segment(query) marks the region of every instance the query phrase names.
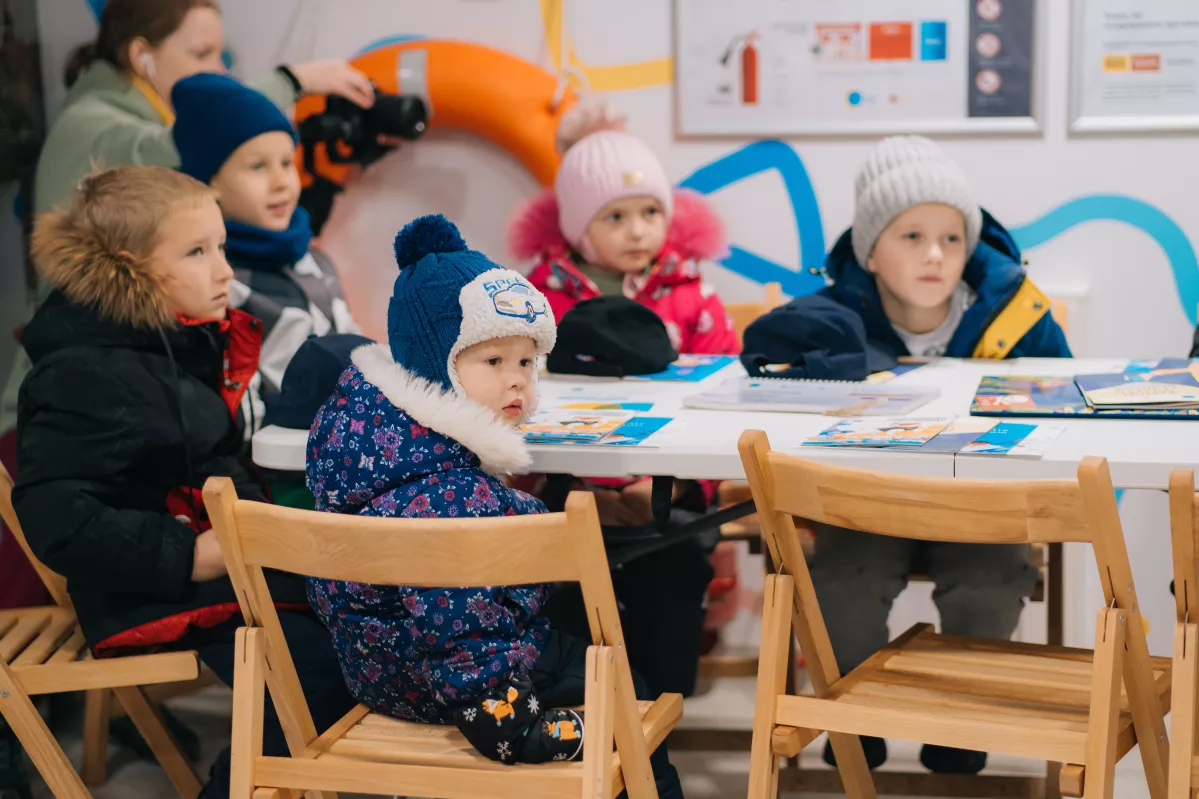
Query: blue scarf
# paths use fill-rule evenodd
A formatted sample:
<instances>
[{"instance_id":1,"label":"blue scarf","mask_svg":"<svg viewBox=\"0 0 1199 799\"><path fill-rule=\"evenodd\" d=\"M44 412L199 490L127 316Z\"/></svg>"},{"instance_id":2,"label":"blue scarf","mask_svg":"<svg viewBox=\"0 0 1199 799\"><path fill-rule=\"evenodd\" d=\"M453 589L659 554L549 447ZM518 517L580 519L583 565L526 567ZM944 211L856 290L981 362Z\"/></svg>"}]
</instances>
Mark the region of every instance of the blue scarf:
<instances>
[{"instance_id":1,"label":"blue scarf","mask_svg":"<svg viewBox=\"0 0 1199 799\"><path fill-rule=\"evenodd\" d=\"M232 267L260 271L279 271L298 262L308 252L311 236L309 216L303 208L297 207L286 230L274 231L232 220L224 220L227 233L226 252L227 258Z\"/></svg>"}]
</instances>

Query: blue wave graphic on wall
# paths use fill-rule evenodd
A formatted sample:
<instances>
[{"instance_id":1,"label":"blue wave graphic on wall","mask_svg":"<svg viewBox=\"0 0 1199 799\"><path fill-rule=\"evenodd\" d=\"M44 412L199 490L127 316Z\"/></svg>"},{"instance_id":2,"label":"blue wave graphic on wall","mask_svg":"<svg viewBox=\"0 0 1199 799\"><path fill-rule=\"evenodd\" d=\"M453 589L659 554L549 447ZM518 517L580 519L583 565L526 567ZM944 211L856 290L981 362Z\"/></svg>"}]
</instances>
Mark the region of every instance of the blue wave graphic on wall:
<instances>
[{"instance_id":1,"label":"blue wave graphic on wall","mask_svg":"<svg viewBox=\"0 0 1199 799\"><path fill-rule=\"evenodd\" d=\"M1067 202L1049 212L1042 217L1021 227L1012 229L1011 233L1022 249L1035 248L1086 222L1111 221L1123 223L1142 231L1156 242L1169 262L1179 299L1185 313L1192 324L1196 324L1199 307L1199 264L1193 246L1180 226L1161 210L1143 201L1128 196L1099 194L1081 197Z\"/></svg>"},{"instance_id":2,"label":"blue wave graphic on wall","mask_svg":"<svg viewBox=\"0 0 1199 799\"><path fill-rule=\"evenodd\" d=\"M796 226L800 256L799 270L775 263L735 245L730 247L730 255L722 261L722 266L759 283L778 282L785 293L795 296L813 293L825 285L823 278L812 272L822 267L826 253L820 211L812 184L802 160L793 148L781 141L768 140L752 143L697 170L680 183L680 187L690 189L706 195L763 172L777 170L790 202Z\"/></svg>"},{"instance_id":3,"label":"blue wave graphic on wall","mask_svg":"<svg viewBox=\"0 0 1199 799\"><path fill-rule=\"evenodd\" d=\"M800 247L799 269L776 263L735 245L721 265L755 282L780 282L788 295L804 295L819 290L824 284L823 278L811 273L823 264L825 253L824 232L819 208L811 182L801 158L791 146L779 141L759 141L732 152L695 171L679 185L707 195L760 173L777 170L784 183L791 205ZM1081 197L1067 202L1029 223L1010 230L1022 250L1035 248L1086 222L1111 221L1123 223L1142 231L1156 242L1169 262L1179 299L1187 318L1196 325L1199 308L1199 260L1191 243L1182 228L1163 211L1144 201L1121 195L1100 194Z\"/></svg>"}]
</instances>

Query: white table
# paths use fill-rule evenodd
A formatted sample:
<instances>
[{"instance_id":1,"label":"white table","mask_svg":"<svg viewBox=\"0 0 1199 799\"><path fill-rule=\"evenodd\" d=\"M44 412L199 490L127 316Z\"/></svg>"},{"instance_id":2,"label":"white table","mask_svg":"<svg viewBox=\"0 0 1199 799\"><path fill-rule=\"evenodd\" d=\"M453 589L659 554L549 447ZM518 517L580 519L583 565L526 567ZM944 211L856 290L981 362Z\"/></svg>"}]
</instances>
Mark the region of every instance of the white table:
<instances>
[{"instance_id":1,"label":"white table","mask_svg":"<svg viewBox=\"0 0 1199 799\"><path fill-rule=\"evenodd\" d=\"M543 405L549 405L573 392L609 396L616 392L630 400L655 403L651 414L675 419L651 440L654 446L630 447L533 446L534 471L596 477L618 477L632 474L673 476L686 479L742 479L743 472L736 445L741 432L749 428L766 430L775 449L797 451L802 441L829 426L833 420L821 415L693 410L681 406L682 397L700 390L696 384L631 381L564 380L553 376L542 380ZM1040 460L932 453L806 448L803 456L839 464L921 476L951 476L1001 479L1074 477L1079 461L1088 454L1107 457L1116 487L1132 489L1165 489L1171 469L1199 464L1199 420L1033 419L1037 422L1066 428ZM967 416L980 376L1002 374L1069 375L1121 370L1124 360L1021 359L1008 361L939 361L899 377L893 385L911 384L936 385L942 392L937 400L915 411L914 416ZM303 470L307 432L267 426L253 437L253 460L262 467L285 470ZM716 382L744 373L737 364L708 379Z\"/></svg>"},{"instance_id":2,"label":"white table","mask_svg":"<svg viewBox=\"0 0 1199 799\"><path fill-rule=\"evenodd\" d=\"M766 430L775 449L800 453L800 442L832 424L830 417L802 414L704 411L682 408L681 398L699 390L695 384L566 380L551 377L542 381L543 404L548 405L574 391L592 393L618 392L632 400L653 401L653 414L675 419L654 438L655 446L627 448L533 446L534 471L596 477L663 475L694 479L743 479L736 441L744 429ZM1066 428L1040 460L931 453L803 448L804 457L858 467L922 476L993 478L1073 478L1083 456L1106 456L1117 488L1165 490L1171 469L1199 465L1199 420L1047 419L1028 420ZM1060 376L1122 370L1125 360L1026 359L1009 361L939 361L899 377L894 384L938 385L942 396L912 414L918 416L965 416L981 376L1026 374ZM1151 525L1131 524L1124 528L1131 554L1145 563L1135 574L1144 605L1152 619L1151 644L1156 654L1169 654L1169 621L1174 617L1169 595L1163 592L1170 579L1168 521ZM1064 583L1072 588L1065 596L1065 644L1091 646L1095 610L1103 600L1089 546L1065 545ZM269 427L254 435L252 456L259 466L287 470L303 470L307 432ZM709 379L717 382L742 373L738 364Z\"/></svg>"}]
</instances>

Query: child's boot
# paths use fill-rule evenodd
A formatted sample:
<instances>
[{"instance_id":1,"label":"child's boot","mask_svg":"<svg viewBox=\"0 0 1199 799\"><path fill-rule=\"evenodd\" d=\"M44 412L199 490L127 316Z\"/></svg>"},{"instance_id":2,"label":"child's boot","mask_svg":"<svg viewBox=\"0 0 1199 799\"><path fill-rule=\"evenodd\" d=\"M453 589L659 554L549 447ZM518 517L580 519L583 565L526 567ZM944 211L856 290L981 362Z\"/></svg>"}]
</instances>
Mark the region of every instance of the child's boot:
<instances>
[{"instance_id":1,"label":"child's boot","mask_svg":"<svg viewBox=\"0 0 1199 799\"><path fill-rule=\"evenodd\" d=\"M517 750L522 747L524 734L538 723L541 716L539 701L528 677L522 677L505 684L475 703L455 711L455 724L475 749L488 758L507 764L517 763Z\"/></svg>"},{"instance_id":2,"label":"child's boot","mask_svg":"<svg viewBox=\"0 0 1199 799\"><path fill-rule=\"evenodd\" d=\"M583 753L584 727L584 714L580 711L556 709L546 711L540 721L526 731L518 757L520 762L531 764L559 761L581 760Z\"/></svg>"}]
</instances>

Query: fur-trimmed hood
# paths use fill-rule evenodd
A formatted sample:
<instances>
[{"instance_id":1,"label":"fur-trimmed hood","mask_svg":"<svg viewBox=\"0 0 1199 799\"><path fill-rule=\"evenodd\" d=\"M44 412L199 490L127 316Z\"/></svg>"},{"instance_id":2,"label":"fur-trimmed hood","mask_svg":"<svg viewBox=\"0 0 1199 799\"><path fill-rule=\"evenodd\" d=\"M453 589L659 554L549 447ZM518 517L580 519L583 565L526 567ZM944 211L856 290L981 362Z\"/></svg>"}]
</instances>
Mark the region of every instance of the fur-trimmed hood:
<instances>
[{"instance_id":1,"label":"fur-trimmed hood","mask_svg":"<svg viewBox=\"0 0 1199 799\"><path fill-rule=\"evenodd\" d=\"M545 514L545 505L479 468L504 471L526 465L529 459L519 432L502 424L479 405L459 397L397 365L384 345L367 345L356 349L334 392L317 415L308 437L307 482L318 511L386 518L456 519ZM483 697L488 690L533 668L549 635L549 620L541 613L551 589L546 585L452 587L371 585L311 578L308 583L310 604L330 631L346 683L355 698L377 712L428 723L452 723L454 710ZM498 537L489 555L501 560L509 543Z\"/></svg>"},{"instance_id":2,"label":"fur-trimmed hood","mask_svg":"<svg viewBox=\"0 0 1199 799\"><path fill-rule=\"evenodd\" d=\"M94 309L98 317L103 321L140 328L159 328L172 326L176 322L166 290L164 280L150 270L145 259L138 259L126 252L117 251L93 231L83 231L76 225L71 224L67 212L51 212L41 216L32 236L31 249L38 272L51 287L60 291L73 303Z\"/></svg>"},{"instance_id":3,"label":"fur-trimmed hood","mask_svg":"<svg viewBox=\"0 0 1199 799\"><path fill-rule=\"evenodd\" d=\"M385 344L371 344L357 348L351 356L352 366L341 376L335 391L316 416L308 441L308 485L317 500L317 508L352 513L420 481L435 479L438 474L459 470L482 470L495 475L527 470L532 459L520 431L501 422L482 406L413 373L395 362ZM350 491L350 486L371 486L369 490Z\"/></svg>"},{"instance_id":4,"label":"fur-trimmed hood","mask_svg":"<svg viewBox=\"0 0 1199 799\"><path fill-rule=\"evenodd\" d=\"M676 253L684 260L717 260L728 254L724 224L705 198L697 192L686 189L674 189L674 205L664 249ZM571 252L571 248L559 229L557 198L550 190L522 204L508 226L509 249L519 260L540 259L556 259Z\"/></svg>"}]
</instances>

